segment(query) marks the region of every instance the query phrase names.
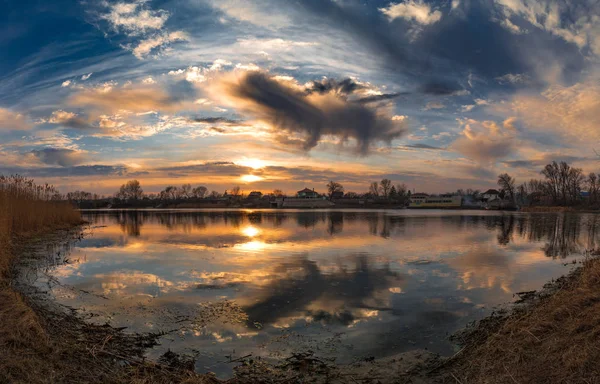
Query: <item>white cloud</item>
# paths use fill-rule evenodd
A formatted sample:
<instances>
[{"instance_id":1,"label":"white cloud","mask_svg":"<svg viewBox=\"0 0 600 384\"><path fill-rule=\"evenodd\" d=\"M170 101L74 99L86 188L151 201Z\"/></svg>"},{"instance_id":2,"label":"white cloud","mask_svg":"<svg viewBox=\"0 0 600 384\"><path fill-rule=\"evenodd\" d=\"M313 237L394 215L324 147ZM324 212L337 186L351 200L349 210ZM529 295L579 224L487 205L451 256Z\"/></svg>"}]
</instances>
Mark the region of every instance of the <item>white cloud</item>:
<instances>
[{"instance_id":1,"label":"white cloud","mask_svg":"<svg viewBox=\"0 0 600 384\"><path fill-rule=\"evenodd\" d=\"M2 108L0 106L0 130L25 130L30 128L31 126L27 121L24 115L12 111L8 109Z\"/></svg>"},{"instance_id":2,"label":"white cloud","mask_svg":"<svg viewBox=\"0 0 600 384\"><path fill-rule=\"evenodd\" d=\"M64 81L61 85L61 87L67 87L71 85L71 80L68 80Z\"/></svg>"},{"instance_id":3,"label":"white cloud","mask_svg":"<svg viewBox=\"0 0 600 384\"><path fill-rule=\"evenodd\" d=\"M47 119L47 123L59 124L74 118L77 116L75 113L62 110L58 110L53 112L49 119Z\"/></svg>"},{"instance_id":4,"label":"white cloud","mask_svg":"<svg viewBox=\"0 0 600 384\"><path fill-rule=\"evenodd\" d=\"M170 70L167 75L174 76L180 76L185 77L186 80L193 83L201 83L206 81L209 77L211 72L219 72L223 67L232 65L232 63L228 61L220 59L216 59L210 67L206 68L206 67L191 66L185 69Z\"/></svg>"},{"instance_id":5,"label":"white cloud","mask_svg":"<svg viewBox=\"0 0 600 384\"><path fill-rule=\"evenodd\" d=\"M433 24L439 21L443 14L438 10L432 10L431 6L423 2L423 0L409 0L405 2L393 4L386 8L380 8L379 11L386 15L390 21L391 21L397 18L402 18L406 20L413 21L423 25Z\"/></svg>"},{"instance_id":6,"label":"white cloud","mask_svg":"<svg viewBox=\"0 0 600 384\"><path fill-rule=\"evenodd\" d=\"M460 0L452 0L451 7L453 9L455 9L459 7L460 5Z\"/></svg>"},{"instance_id":7,"label":"white cloud","mask_svg":"<svg viewBox=\"0 0 600 384\"><path fill-rule=\"evenodd\" d=\"M273 6L269 10L261 9L258 2L233 0L211 0L210 2L213 7L224 13L227 17L241 21L250 23L261 27L270 28L281 28L290 25L291 21L288 16L278 12ZM227 19L222 19L221 22L227 22Z\"/></svg>"},{"instance_id":8,"label":"white cloud","mask_svg":"<svg viewBox=\"0 0 600 384\"><path fill-rule=\"evenodd\" d=\"M260 67L253 63L244 64L240 63L239 63L234 67L238 70L253 71L259 71L260 69Z\"/></svg>"},{"instance_id":9,"label":"white cloud","mask_svg":"<svg viewBox=\"0 0 600 384\"><path fill-rule=\"evenodd\" d=\"M466 156L466 157L481 163L489 163L507 156L515 151L516 147L516 130L514 126L515 118L508 118L500 125L493 121L479 121L471 119L458 119L459 124L463 127L461 137L454 141L450 147L453 150Z\"/></svg>"},{"instance_id":10,"label":"white cloud","mask_svg":"<svg viewBox=\"0 0 600 384\"><path fill-rule=\"evenodd\" d=\"M441 109L445 108L446 107L443 103L436 101L431 101L433 102L428 102L425 107L424 110Z\"/></svg>"},{"instance_id":11,"label":"white cloud","mask_svg":"<svg viewBox=\"0 0 600 384\"><path fill-rule=\"evenodd\" d=\"M508 73L508 74L498 77L495 80L499 82L501 84L526 84L530 82L531 81L529 77L527 75L523 74L512 74Z\"/></svg>"},{"instance_id":12,"label":"white cloud","mask_svg":"<svg viewBox=\"0 0 600 384\"><path fill-rule=\"evenodd\" d=\"M170 32L165 28L165 24L170 15L168 11L162 9L154 10L145 9L144 5L149 1L145 0L138 0L132 3L125 3L121 2L112 5L108 5L109 9L108 13L101 16L101 18L108 21L113 30L120 32L129 37L133 37L139 39L136 43L123 45L122 48L130 50L139 59L143 59L153 52L158 54L167 50L170 43L189 40L189 36L184 31L176 31Z\"/></svg>"},{"instance_id":13,"label":"white cloud","mask_svg":"<svg viewBox=\"0 0 600 384\"><path fill-rule=\"evenodd\" d=\"M575 84L571 86L553 85L537 96L526 93L516 95L508 105L496 107L501 114L514 114L529 127L547 133L555 131L565 142L579 144L580 149L590 151L600 140L600 86L597 79L591 78L584 82Z\"/></svg>"},{"instance_id":14,"label":"white cloud","mask_svg":"<svg viewBox=\"0 0 600 384\"><path fill-rule=\"evenodd\" d=\"M555 0L494 0L499 7L503 18L499 19L500 23L510 31L514 33L526 33L527 31L520 28L510 20L515 17L520 17L532 25L562 38L566 41L575 44L580 48L589 46L596 55L600 55L600 29L598 13L599 9L597 3L580 0L582 7L576 7L566 2L559 2Z\"/></svg>"},{"instance_id":15,"label":"white cloud","mask_svg":"<svg viewBox=\"0 0 600 384\"><path fill-rule=\"evenodd\" d=\"M89 79L92 75L94 73L90 73L86 75L83 75L80 79L84 81Z\"/></svg>"},{"instance_id":16,"label":"white cloud","mask_svg":"<svg viewBox=\"0 0 600 384\"><path fill-rule=\"evenodd\" d=\"M275 51L288 50L299 47L308 47L320 45L316 42L299 41L285 40L280 38L268 39L245 38L243 39L238 39L238 44L245 48L249 47L254 49L258 52L263 52L268 53L264 51Z\"/></svg>"},{"instance_id":17,"label":"white cloud","mask_svg":"<svg viewBox=\"0 0 600 384\"><path fill-rule=\"evenodd\" d=\"M462 105L461 107L461 111L464 112L469 112L476 106L474 105Z\"/></svg>"},{"instance_id":18,"label":"white cloud","mask_svg":"<svg viewBox=\"0 0 600 384\"><path fill-rule=\"evenodd\" d=\"M139 42L137 46L132 50L133 54L139 59L144 59L148 55L154 50L155 51L163 49L171 43L179 41L186 41L190 39L187 34L181 31L176 31L174 32L166 33L153 35L153 36Z\"/></svg>"},{"instance_id":19,"label":"white cloud","mask_svg":"<svg viewBox=\"0 0 600 384\"><path fill-rule=\"evenodd\" d=\"M152 84L154 84L157 82L150 76L149 76L141 81L143 82L141 83L150 85Z\"/></svg>"},{"instance_id":20,"label":"white cloud","mask_svg":"<svg viewBox=\"0 0 600 384\"><path fill-rule=\"evenodd\" d=\"M169 16L168 12L164 10L148 10L141 8L145 1L140 1L133 3L117 3L110 6L109 13L102 16L102 18L108 21L115 30L125 31L128 35L140 35L150 30L158 30L162 29Z\"/></svg>"},{"instance_id":21,"label":"white cloud","mask_svg":"<svg viewBox=\"0 0 600 384\"><path fill-rule=\"evenodd\" d=\"M218 59L214 61L210 68L211 71L216 71L220 70L224 67L227 66L231 66L232 64L231 62L223 59Z\"/></svg>"}]
</instances>

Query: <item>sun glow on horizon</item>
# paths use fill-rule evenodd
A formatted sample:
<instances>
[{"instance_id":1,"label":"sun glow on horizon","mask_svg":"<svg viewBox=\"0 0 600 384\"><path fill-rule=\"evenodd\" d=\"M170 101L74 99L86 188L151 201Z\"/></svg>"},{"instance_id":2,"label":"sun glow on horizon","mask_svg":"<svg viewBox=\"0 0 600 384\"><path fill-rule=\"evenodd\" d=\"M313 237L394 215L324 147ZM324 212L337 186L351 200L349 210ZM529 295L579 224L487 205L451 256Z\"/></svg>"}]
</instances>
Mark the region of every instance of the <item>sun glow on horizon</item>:
<instances>
[{"instance_id":1,"label":"sun glow on horizon","mask_svg":"<svg viewBox=\"0 0 600 384\"><path fill-rule=\"evenodd\" d=\"M256 169L264 168L268 164L263 160L262 160L254 158L250 158L248 159L244 159L237 162L236 161L237 164Z\"/></svg>"},{"instance_id":2,"label":"sun glow on horizon","mask_svg":"<svg viewBox=\"0 0 600 384\"><path fill-rule=\"evenodd\" d=\"M263 180L264 178L260 176L254 175L243 175L240 179L244 182L249 182L249 183Z\"/></svg>"}]
</instances>

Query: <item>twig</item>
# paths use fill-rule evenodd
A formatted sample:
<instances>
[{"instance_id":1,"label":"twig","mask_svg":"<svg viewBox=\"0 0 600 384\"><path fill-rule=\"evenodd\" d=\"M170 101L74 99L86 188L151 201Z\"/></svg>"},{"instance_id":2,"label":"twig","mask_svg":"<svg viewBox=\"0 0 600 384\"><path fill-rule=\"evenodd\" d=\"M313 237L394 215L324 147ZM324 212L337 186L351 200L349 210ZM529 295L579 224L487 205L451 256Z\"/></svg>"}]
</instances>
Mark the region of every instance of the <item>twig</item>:
<instances>
[{"instance_id":1,"label":"twig","mask_svg":"<svg viewBox=\"0 0 600 384\"><path fill-rule=\"evenodd\" d=\"M541 342L541 340L531 332L529 330L525 330L525 331L535 338L538 342Z\"/></svg>"},{"instance_id":2,"label":"twig","mask_svg":"<svg viewBox=\"0 0 600 384\"><path fill-rule=\"evenodd\" d=\"M514 383L518 384L518 383L511 373L508 370L504 364L503 366L507 373L513 381Z\"/></svg>"},{"instance_id":3,"label":"twig","mask_svg":"<svg viewBox=\"0 0 600 384\"><path fill-rule=\"evenodd\" d=\"M457 383L462 384L462 382L452 373L449 374L455 379Z\"/></svg>"}]
</instances>

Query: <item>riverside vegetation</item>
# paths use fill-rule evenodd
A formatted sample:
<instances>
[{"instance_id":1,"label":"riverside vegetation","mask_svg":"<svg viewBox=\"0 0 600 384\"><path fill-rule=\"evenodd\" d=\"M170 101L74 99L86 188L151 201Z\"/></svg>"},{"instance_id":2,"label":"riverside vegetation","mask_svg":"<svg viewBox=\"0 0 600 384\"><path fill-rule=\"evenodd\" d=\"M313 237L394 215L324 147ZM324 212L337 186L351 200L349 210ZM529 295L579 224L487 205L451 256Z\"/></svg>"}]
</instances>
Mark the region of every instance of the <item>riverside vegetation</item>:
<instances>
[{"instance_id":1,"label":"riverside vegetation","mask_svg":"<svg viewBox=\"0 0 600 384\"><path fill-rule=\"evenodd\" d=\"M5 177L0 175L0 383L84 383L95 382L128 383L211 382L212 378L198 375L180 367L184 364L174 357L164 363L146 363L142 361L143 352L155 341L155 335L126 335L107 326L94 326L86 324L71 314L52 308L23 294L16 289L14 281L18 259L21 255L34 253L36 249L48 242L72 241L74 230L83 223L79 212L68 203L55 200L56 190L50 185L36 185L33 180L17 176Z\"/></svg>"}]
</instances>

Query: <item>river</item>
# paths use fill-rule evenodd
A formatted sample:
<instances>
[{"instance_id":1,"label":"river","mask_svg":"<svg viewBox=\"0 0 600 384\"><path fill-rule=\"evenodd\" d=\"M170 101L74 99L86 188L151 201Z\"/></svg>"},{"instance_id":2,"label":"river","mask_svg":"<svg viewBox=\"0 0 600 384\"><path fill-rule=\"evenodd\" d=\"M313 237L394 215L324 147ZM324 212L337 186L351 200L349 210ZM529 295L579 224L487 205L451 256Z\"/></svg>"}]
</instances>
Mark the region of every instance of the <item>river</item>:
<instances>
[{"instance_id":1,"label":"river","mask_svg":"<svg viewBox=\"0 0 600 384\"><path fill-rule=\"evenodd\" d=\"M221 378L231 377L234 359L252 354L274 361L295 352L310 350L322 358L342 363L371 357L380 358L419 348L449 356L458 348L448 340L449 334L515 300L514 292L540 289L546 282L568 272L574 260L582 260L585 250L597 247L600 216L591 214L532 214L473 211L355 210L324 211L266 210L164 210L121 211L83 211L90 224L83 239L69 248L69 253L40 272L36 284L46 289L58 303L74 308L90 322L124 327L133 332L165 332L160 345L147 352L152 359L169 350L194 355L199 372L213 371Z\"/></svg>"}]
</instances>

